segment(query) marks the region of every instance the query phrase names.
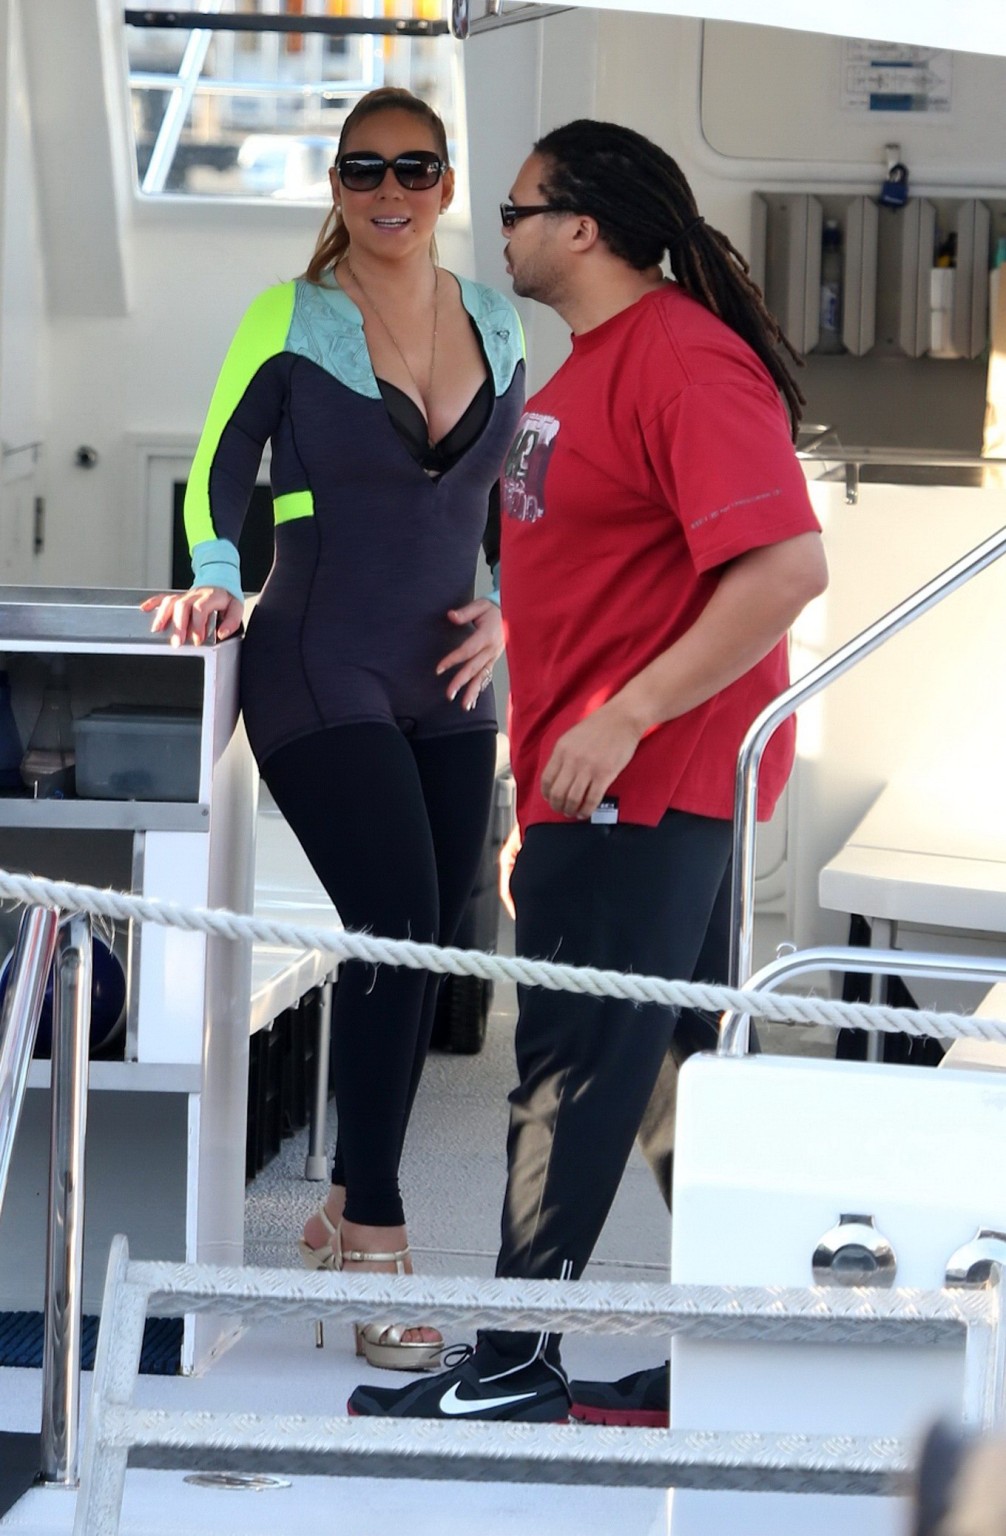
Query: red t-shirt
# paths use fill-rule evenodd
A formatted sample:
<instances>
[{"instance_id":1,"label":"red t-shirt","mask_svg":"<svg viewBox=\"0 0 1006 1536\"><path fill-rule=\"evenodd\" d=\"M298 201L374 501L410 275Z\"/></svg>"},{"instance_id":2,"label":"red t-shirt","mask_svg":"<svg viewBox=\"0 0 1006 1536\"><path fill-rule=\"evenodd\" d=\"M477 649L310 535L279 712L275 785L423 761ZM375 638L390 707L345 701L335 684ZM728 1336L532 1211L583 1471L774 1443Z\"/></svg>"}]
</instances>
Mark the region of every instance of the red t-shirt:
<instances>
[{"instance_id":1,"label":"red t-shirt","mask_svg":"<svg viewBox=\"0 0 1006 1536\"><path fill-rule=\"evenodd\" d=\"M501 594L511 686L510 736L520 825L567 820L548 806L541 793L541 777L557 738L614 694L693 625L717 585L717 567L752 549L818 530L777 388L761 362L736 333L670 282L596 328L573 338L572 355L528 405L503 468ZM669 808L731 819L738 752L751 721L789 684L785 639L748 673L702 705L648 732L611 788L621 821L655 826ZM779 727L761 759L758 815L769 817L793 764L793 720Z\"/></svg>"}]
</instances>

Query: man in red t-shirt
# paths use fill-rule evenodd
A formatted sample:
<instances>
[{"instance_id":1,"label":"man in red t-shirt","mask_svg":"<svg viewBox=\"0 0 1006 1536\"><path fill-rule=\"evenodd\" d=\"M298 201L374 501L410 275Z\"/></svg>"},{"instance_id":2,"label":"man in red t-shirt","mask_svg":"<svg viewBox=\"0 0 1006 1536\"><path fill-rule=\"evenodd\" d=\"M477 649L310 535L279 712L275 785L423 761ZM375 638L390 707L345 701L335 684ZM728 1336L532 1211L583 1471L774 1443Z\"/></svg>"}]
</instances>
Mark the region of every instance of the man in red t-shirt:
<instances>
[{"instance_id":1,"label":"man in red t-shirt","mask_svg":"<svg viewBox=\"0 0 1006 1536\"><path fill-rule=\"evenodd\" d=\"M728 239L704 223L677 164L649 140L617 125L580 121L545 136L525 163L501 212L515 292L552 306L571 327L571 356L528 405L503 467L501 593L511 684L511 755L517 786L520 851L512 874L518 954L684 979L723 980L735 772L740 745L753 719L787 684L786 632L805 604L827 584L820 535L790 438L803 401L779 354L787 345ZM497 1275L526 1278L575 1278L583 1271L603 1224L678 1022L674 1009L522 988L516 1043L519 1084L511 1095L507 1190ZM360 1387L350 1399L351 1412L377 1415L564 1421L572 1403L555 1335L494 1331L456 1368L398 1390ZM573 1413L625 1423L667 1422L665 1366L598 1393L574 1383ZM769 817L792 765L793 731L779 730L762 758L759 815ZM675 281L665 280L660 263L667 251Z\"/></svg>"}]
</instances>

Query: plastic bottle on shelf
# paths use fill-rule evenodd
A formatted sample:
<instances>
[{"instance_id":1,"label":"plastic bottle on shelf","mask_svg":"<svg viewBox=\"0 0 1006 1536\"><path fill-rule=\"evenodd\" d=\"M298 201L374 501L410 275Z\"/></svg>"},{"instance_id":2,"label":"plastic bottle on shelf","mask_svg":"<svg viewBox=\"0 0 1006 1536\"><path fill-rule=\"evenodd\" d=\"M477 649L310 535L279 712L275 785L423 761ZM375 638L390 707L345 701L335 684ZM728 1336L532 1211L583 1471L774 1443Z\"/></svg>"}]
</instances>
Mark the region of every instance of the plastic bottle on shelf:
<instances>
[{"instance_id":1,"label":"plastic bottle on shelf","mask_svg":"<svg viewBox=\"0 0 1006 1536\"><path fill-rule=\"evenodd\" d=\"M1006 236L1000 236L996 243L992 266L989 276L989 335L991 344L1000 351L1006 339L1001 327L997 324L1003 268L1006 264Z\"/></svg>"},{"instance_id":2,"label":"plastic bottle on shelf","mask_svg":"<svg viewBox=\"0 0 1006 1536\"><path fill-rule=\"evenodd\" d=\"M989 459L1006 460L1006 234L996 240L992 269L989 274L988 349L986 397L981 453ZM982 482L984 486L1001 490L1006 484L1006 464L983 469Z\"/></svg>"},{"instance_id":3,"label":"plastic bottle on shelf","mask_svg":"<svg viewBox=\"0 0 1006 1536\"><path fill-rule=\"evenodd\" d=\"M10 682L6 668L0 668L0 796L19 795L23 793L21 766L23 749L12 707Z\"/></svg>"},{"instance_id":4,"label":"plastic bottle on shelf","mask_svg":"<svg viewBox=\"0 0 1006 1536\"><path fill-rule=\"evenodd\" d=\"M930 276L930 335L929 356L955 359L959 354L954 343L953 331L957 252L957 234L952 229L939 242Z\"/></svg>"},{"instance_id":5,"label":"plastic bottle on shelf","mask_svg":"<svg viewBox=\"0 0 1006 1536\"><path fill-rule=\"evenodd\" d=\"M843 263L841 226L836 219L826 219L823 226L822 240L819 333L816 351L820 353L839 353L845 350L842 340L842 287Z\"/></svg>"},{"instance_id":6,"label":"plastic bottle on shelf","mask_svg":"<svg viewBox=\"0 0 1006 1536\"><path fill-rule=\"evenodd\" d=\"M957 233L954 229L947 233L939 244L934 264L938 268L955 268L957 264Z\"/></svg>"},{"instance_id":7,"label":"plastic bottle on shelf","mask_svg":"<svg viewBox=\"0 0 1006 1536\"><path fill-rule=\"evenodd\" d=\"M34 798L63 798L74 795L75 757L73 723L64 659L58 656L51 663L49 676L44 690L41 708L21 763L21 780Z\"/></svg>"}]
</instances>

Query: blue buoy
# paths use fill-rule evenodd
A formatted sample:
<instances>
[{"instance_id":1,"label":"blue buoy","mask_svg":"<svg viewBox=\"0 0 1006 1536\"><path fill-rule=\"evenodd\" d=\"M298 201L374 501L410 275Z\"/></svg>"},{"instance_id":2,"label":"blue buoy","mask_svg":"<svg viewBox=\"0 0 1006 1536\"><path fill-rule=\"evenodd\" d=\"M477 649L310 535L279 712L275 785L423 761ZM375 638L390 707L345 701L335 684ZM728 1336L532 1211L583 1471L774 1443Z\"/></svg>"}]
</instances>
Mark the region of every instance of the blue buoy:
<instances>
[{"instance_id":1,"label":"blue buoy","mask_svg":"<svg viewBox=\"0 0 1006 1536\"><path fill-rule=\"evenodd\" d=\"M114 952L102 938L94 934L92 938L92 979L89 1053L93 1056L105 1055L118 1043L124 1030L126 1009L126 982L123 966ZM51 1057L52 1042L54 966L47 980L34 1055L40 1058ZM0 1005L6 995L13 950L8 953L0 969Z\"/></svg>"}]
</instances>

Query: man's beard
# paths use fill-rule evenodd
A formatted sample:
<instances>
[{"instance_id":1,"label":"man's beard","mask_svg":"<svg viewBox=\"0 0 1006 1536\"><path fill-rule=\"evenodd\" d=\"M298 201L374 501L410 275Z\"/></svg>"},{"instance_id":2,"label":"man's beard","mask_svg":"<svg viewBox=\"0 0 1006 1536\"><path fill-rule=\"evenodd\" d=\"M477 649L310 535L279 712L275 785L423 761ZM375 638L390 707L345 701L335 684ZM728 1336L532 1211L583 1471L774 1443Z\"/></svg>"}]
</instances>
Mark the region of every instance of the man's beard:
<instances>
[{"instance_id":1,"label":"man's beard","mask_svg":"<svg viewBox=\"0 0 1006 1536\"><path fill-rule=\"evenodd\" d=\"M553 307L559 290L559 285L556 273L540 267L536 269L534 263L530 263L521 270L516 268L512 272L512 284L515 295Z\"/></svg>"}]
</instances>

